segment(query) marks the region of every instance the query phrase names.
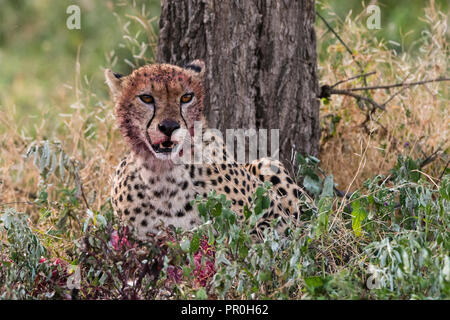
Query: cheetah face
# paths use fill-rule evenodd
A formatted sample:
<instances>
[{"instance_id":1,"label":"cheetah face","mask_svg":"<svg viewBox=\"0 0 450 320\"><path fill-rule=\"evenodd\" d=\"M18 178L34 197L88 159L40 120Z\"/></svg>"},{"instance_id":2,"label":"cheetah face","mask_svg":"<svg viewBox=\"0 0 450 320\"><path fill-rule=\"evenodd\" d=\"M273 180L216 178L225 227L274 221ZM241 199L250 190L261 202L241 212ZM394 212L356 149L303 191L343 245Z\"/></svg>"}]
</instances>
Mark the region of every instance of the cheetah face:
<instances>
[{"instance_id":1,"label":"cheetah face","mask_svg":"<svg viewBox=\"0 0 450 320\"><path fill-rule=\"evenodd\" d=\"M170 161L182 155L183 150L182 146L194 136L194 121L203 121L203 107L204 91L203 86L204 62L196 60L184 68L166 64L159 64L147 65L137 69L127 76L118 75L109 70L105 70L105 77L115 101L118 124L121 132L134 151L139 154L143 153L163 161Z\"/></svg>"}]
</instances>

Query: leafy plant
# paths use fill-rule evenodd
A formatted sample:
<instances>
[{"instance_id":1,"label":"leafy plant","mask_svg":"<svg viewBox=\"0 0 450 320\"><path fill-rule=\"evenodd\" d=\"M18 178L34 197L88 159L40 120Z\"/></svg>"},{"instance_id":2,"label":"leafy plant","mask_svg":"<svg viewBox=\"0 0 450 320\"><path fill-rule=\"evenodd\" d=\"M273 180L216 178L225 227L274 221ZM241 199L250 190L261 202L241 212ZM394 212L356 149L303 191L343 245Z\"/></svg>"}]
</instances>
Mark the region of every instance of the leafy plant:
<instances>
[{"instance_id":1,"label":"leafy plant","mask_svg":"<svg viewBox=\"0 0 450 320\"><path fill-rule=\"evenodd\" d=\"M0 220L2 232L6 233L6 244L1 244L0 267L0 286L1 298L6 299L52 298L57 297L61 297L66 276L63 263L58 260L54 260L53 263L47 263L48 252L39 239L33 232L29 226L26 215L11 209L7 209L2 215Z\"/></svg>"}]
</instances>

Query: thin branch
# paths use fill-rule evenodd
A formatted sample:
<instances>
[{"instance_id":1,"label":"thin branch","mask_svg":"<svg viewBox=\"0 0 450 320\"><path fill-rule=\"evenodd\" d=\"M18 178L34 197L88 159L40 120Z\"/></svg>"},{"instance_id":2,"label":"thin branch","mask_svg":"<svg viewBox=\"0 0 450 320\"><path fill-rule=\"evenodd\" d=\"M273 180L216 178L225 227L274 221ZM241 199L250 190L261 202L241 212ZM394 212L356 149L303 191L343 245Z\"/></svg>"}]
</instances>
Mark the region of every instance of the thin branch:
<instances>
[{"instance_id":1,"label":"thin branch","mask_svg":"<svg viewBox=\"0 0 450 320\"><path fill-rule=\"evenodd\" d=\"M450 162L450 159L448 162L447 160L446 167L445 165L444 169L441 174L439 178L439 180L442 180L442 178L444 175L446 171L449 166Z\"/></svg>"},{"instance_id":2,"label":"thin branch","mask_svg":"<svg viewBox=\"0 0 450 320\"><path fill-rule=\"evenodd\" d=\"M442 77L435 79L421 81L408 83L403 83L405 82L395 84L379 86L367 86L367 76L368 76L374 73L364 73L360 75L352 77L351 78L339 81L331 86L325 85L320 88L319 98L329 98L331 94L345 95L350 96L360 101L364 101L372 105L372 107L366 111L366 118L362 125L367 131L366 123L370 120L371 116L375 111L377 109L385 110L385 106L396 96L411 86L420 85L432 82L446 81L450 81L450 78ZM354 91L364 91L368 94L368 90L387 89L393 88L395 87L403 87L403 89L390 96L383 104L379 104L370 98L352 93ZM321 19L328 29L328 30L332 32L339 42L344 46L346 50L351 56L353 60L358 66L362 73L364 69L360 62L356 60L353 50L345 43L339 35L323 17L316 10L316 15ZM335 90L333 88L342 83L357 78L362 78L364 82L364 87L352 88L345 90ZM386 132L387 130L383 127Z\"/></svg>"},{"instance_id":3,"label":"thin branch","mask_svg":"<svg viewBox=\"0 0 450 320\"><path fill-rule=\"evenodd\" d=\"M411 86L405 86L394 94L389 97L382 105L384 107L395 97L410 87Z\"/></svg>"},{"instance_id":4,"label":"thin branch","mask_svg":"<svg viewBox=\"0 0 450 320\"><path fill-rule=\"evenodd\" d=\"M433 82L450 81L450 78L446 78L442 77L434 79L408 83L403 82L395 84L387 85L364 87L351 88L343 90L332 89L337 85L343 82L356 78L369 75L372 73L368 73L366 74L358 75L342 81L338 82L332 86L327 85L323 85L320 91L319 98L329 98L333 94L350 96L358 100L362 100L367 102L371 104L374 108L373 109L377 108L385 111L386 104L392 100L396 96L411 86L420 85ZM392 95L382 104L377 103L372 99L352 92L356 91L370 90L385 89L394 88L395 87L403 87L402 89Z\"/></svg>"},{"instance_id":5,"label":"thin branch","mask_svg":"<svg viewBox=\"0 0 450 320\"><path fill-rule=\"evenodd\" d=\"M373 100L370 98L360 95L354 93L349 90L341 90L331 89L329 86L328 89L324 94L328 93L328 96L334 94L341 95L345 95L350 96L358 100L362 100L367 102L371 104L374 108L378 108L382 110L385 110L385 106L377 103ZM321 96L320 94L319 98L327 97L327 96L322 96L323 93L321 91Z\"/></svg>"},{"instance_id":6,"label":"thin branch","mask_svg":"<svg viewBox=\"0 0 450 320\"><path fill-rule=\"evenodd\" d=\"M423 168L434 161L438 156L439 152L443 151L441 150L443 149L439 148L431 154L422 161L421 162L419 166L421 170Z\"/></svg>"},{"instance_id":7,"label":"thin branch","mask_svg":"<svg viewBox=\"0 0 450 320\"><path fill-rule=\"evenodd\" d=\"M423 160L421 162L419 165L419 169L422 170L423 168L431 163L437 159L439 154L442 150L443 149L439 148L433 152ZM389 182L394 180L395 176L391 175L382 183L387 182Z\"/></svg>"},{"instance_id":8,"label":"thin branch","mask_svg":"<svg viewBox=\"0 0 450 320\"><path fill-rule=\"evenodd\" d=\"M334 190L336 195L341 198L351 199L351 198L353 194L353 192L349 193L347 193L338 189L334 186Z\"/></svg>"},{"instance_id":9,"label":"thin branch","mask_svg":"<svg viewBox=\"0 0 450 320\"><path fill-rule=\"evenodd\" d=\"M349 47L342 39L338 34L322 16L316 11L317 16L321 19L329 30L333 33L340 43L344 46L347 51L351 56L353 60L357 65L362 73L364 72L364 68L360 62L356 59L352 49L351 51L351 49ZM364 85L365 86L367 86L367 80L365 76L362 77Z\"/></svg>"},{"instance_id":10,"label":"thin branch","mask_svg":"<svg viewBox=\"0 0 450 320\"><path fill-rule=\"evenodd\" d=\"M418 85L422 85L427 83L436 82L446 81L450 81L450 78L440 77L435 79L434 79L415 82L407 83L404 82L395 84L387 85L376 86L366 87L361 87L345 89L348 91L354 91L371 90L384 89L388 89L396 87L404 87L404 86L408 87Z\"/></svg>"},{"instance_id":11,"label":"thin branch","mask_svg":"<svg viewBox=\"0 0 450 320\"><path fill-rule=\"evenodd\" d=\"M78 162L74 162L76 163L73 163L75 168L76 168L75 173L75 183L79 189L80 194L83 201L87 209L90 209L90 207L84 192L82 180L78 173Z\"/></svg>"},{"instance_id":12,"label":"thin branch","mask_svg":"<svg viewBox=\"0 0 450 320\"><path fill-rule=\"evenodd\" d=\"M354 61L355 61L362 71L363 69L363 68L361 64L356 60L353 52L349 47L342 39L338 34L328 23L320 14L316 11L317 16L321 19L329 30L333 33L340 43L344 46L347 51L352 57Z\"/></svg>"},{"instance_id":13,"label":"thin branch","mask_svg":"<svg viewBox=\"0 0 450 320\"><path fill-rule=\"evenodd\" d=\"M434 161L438 158L439 154L442 150L443 149L439 148L433 152L423 160L421 162L419 165L419 173L424 174L420 170ZM340 198L344 198L348 200L352 197L353 193L354 192L348 192L350 191L345 192L334 187L335 194ZM393 175L386 175L388 176L384 180L379 183L380 185L391 181L395 178ZM444 170L439 179L440 181L449 165L450 161L448 161L446 166ZM400 206L398 203L396 206Z\"/></svg>"},{"instance_id":14,"label":"thin branch","mask_svg":"<svg viewBox=\"0 0 450 320\"><path fill-rule=\"evenodd\" d=\"M354 76L351 77L343 80L341 80L332 85L330 88L333 88L342 83L347 82L351 80L352 80L363 77L365 78L371 75L376 74L376 71L371 71L373 72L370 72Z\"/></svg>"},{"instance_id":15,"label":"thin branch","mask_svg":"<svg viewBox=\"0 0 450 320\"><path fill-rule=\"evenodd\" d=\"M17 201L15 202L6 202L0 203L0 206L7 206L17 204L25 204L29 205L40 206L36 203L27 201Z\"/></svg>"}]
</instances>

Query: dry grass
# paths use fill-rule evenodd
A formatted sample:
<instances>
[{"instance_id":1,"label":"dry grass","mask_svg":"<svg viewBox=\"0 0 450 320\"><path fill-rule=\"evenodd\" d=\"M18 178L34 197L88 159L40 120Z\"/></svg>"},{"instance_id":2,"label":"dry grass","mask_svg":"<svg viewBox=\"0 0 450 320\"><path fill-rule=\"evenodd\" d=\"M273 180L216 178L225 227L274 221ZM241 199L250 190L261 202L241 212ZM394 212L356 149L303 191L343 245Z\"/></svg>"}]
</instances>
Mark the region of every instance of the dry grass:
<instances>
[{"instance_id":1,"label":"dry grass","mask_svg":"<svg viewBox=\"0 0 450 320\"><path fill-rule=\"evenodd\" d=\"M70 92L64 104L56 103L47 109L43 110L36 125L35 120L17 113L14 104L14 96L10 100L11 106L0 105L0 137L1 141L0 158L0 208L11 207L30 214L33 220L38 219L40 207L33 203L36 197L41 184L39 172L31 159L26 159L25 153L33 141L40 143L46 140L59 143L64 151L71 159L79 164L81 181L90 209L98 211L110 196L110 181L116 165L127 149L116 126L113 103L91 91L92 83L85 77L80 74L80 67L78 57L73 68L74 78L72 84L61 84L61 87ZM123 33L123 43L118 44L120 48L128 50L133 59L124 62L134 67L152 63L157 41L157 36L152 24L157 18L150 15L149 9L135 7L136 14L117 19ZM49 192L49 202L57 206L58 198L58 191L62 187L59 179L51 178L46 188ZM113 69L119 59L114 51L106 53L107 67ZM58 217L58 212L52 212L54 217ZM142 31L134 33L137 28Z\"/></svg>"},{"instance_id":2,"label":"dry grass","mask_svg":"<svg viewBox=\"0 0 450 320\"><path fill-rule=\"evenodd\" d=\"M39 182L39 174L32 162L22 157L33 140L60 141L66 153L80 164L80 173L85 193L91 209L98 211L109 197L110 180L115 166L126 149L116 127L112 102L103 100L89 90L90 83L80 75L77 63L74 69L75 78L72 86L65 86L72 90L72 103L54 105L52 112L58 114L57 123L48 123L46 111L42 114L40 125L30 129L26 119L15 114L13 96L9 106L0 106L0 137L1 141L0 158L0 202L2 207L10 206L38 217L39 207L28 203L34 200ZM353 180L352 190L360 186L365 179L379 173L386 173L394 164L398 155L407 153L413 157L423 157L422 152L428 154L440 147L448 152L448 83L432 83L405 90L391 101L384 112L377 111L369 125L370 135L361 126L365 116L352 97L333 96L330 104L321 106L321 116L324 123L324 131L320 156L323 169L333 174L341 189L346 189ZM374 38L374 34L363 26L361 17L355 20L335 21L339 26L337 30L347 44L356 51L355 58L365 66L365 72L376 70L377 74L368 78L369 85L387 84L405 81L415 81L434 78L444 75L448 71L447 17L430 5L424 16L430 26L416 57L386 49L385 43ZM321 84L331 84L360 73L354 59L336 41L328 50L329 59L320 63L319 68ZM124 47L128 47L134 55L133 65L148 63L149 52L155 49L156 35L150 24L151 16L143 15L126 18L143 28L150 46L135 40L128 30L129 22L123 22L124 38ZM341 116L335 134L327 136L326 121L329 115ZM431 177L438 177L444 164L442 158L426 169ZM375 101L383 102L395 91L376 90L373 94ZM333 36L318 22L317 31L319 42ZM350 81L339 86L343 88L362 85L360 81ZM53 192L48 201L57 201L56 184L48 189ZM108 60L111 68L117 60L114 53L108 53ZM34 130L37 137L31 137Z\"/></svg>"},{"instance_id":3,"label":"dry grass","mask_svg":"<svg viewBox=\"0 0 450 320\"><path fill-rule=\"evenodd\" d=\"M30 144L47 140L58 143L73 162L78 163L84 196L74 213L78 215L74 220L81 222L85 219L87 206L93 211L101 211L110 194L110 181L116 165L127 150L116 126L112 102L92 90L93 84L80 74L80 67L77 61L73 69L74 78L71 84L62 84L54 92L65 91L65 99L57 99L53 105L43 111L37 122L17 113L14 106L15 92L6 99L9 105L0 105L0 210L10 207L29 214L33 220L33 229L50 252L49 256L62 258L69 262L79 259L70 254L75 239L80 238L79 225L75 224L72 234L51 234L68 201L61 198L61 190L74 188L73 180L67 183L54 176L43 182L37 168L25 155ZM409 88L396 95L383 111L377 110L367 125L368 131L361 126L366 116L352 97L332 96L330 103L321 105L321 117L323 132L321 144L320 165L327 173L332 173L341 190L350 192L359 188L366 179L380 173L387 173L394 165L399 154L406 154L414 158L423 158L439 148L443 150L438 159L424 169L430 180L435 181L440 175L448 159L448 83L440 82ZM386 43L376 39L373 33L364 26L364 17L360 16L356 20L330 21L347 44L356 52L352 58L320 21L316 25L319 42L333 41L327 48L327 58L319 63L321 84L332 84L361 73L355 60L365 67L363 72L378 71L368 78L368 85L390 84L405 81L409 82L437 78L448 73L447 17L435 9L432 1L424 16L430 28L422 40L419 51L413 55L388 49ZM314 226L310 221L305 221L299 239L307 243L304 247L312 249L313 265L321 266L321 270L303 271L302 277L307 278L311 275L340 275L342 271L357 272L352 283L344 282L350 288L366 276L365 271L372 260L360 249L370 242L385 238L385 234L356 235L349 225L351 218L344 210L346 203L335 197L333 203L326 234L308 241ZM136 67L151 62L156 43L156 36L151 23L154 18L138 9L136 15L118 19L124 34L122 47L127 49L133 58L125 63ZM384 90L373 91L372 98L381 104L399 89L394 89L389 92ZM119 59L113 51L106 54L108 68L114 67ZM359 79L340 84L341 89L363 86ZM302 279L299 283L296 297L308 298ZM49 192L48 203L36 201L43 190ZM330 119L340 118L335 131L329 129ZM370 223L385 224L383 217L376 216ZM283 285L270 295L275 298L284 291ZM46 210L50 210L50 216L36 223ZM0 233L0 242L6 243L4 233ZM136 36L135 29L140 29L142 37ZM291 249L298 249L298 243L294 242ZM279 259L280 264L291 259Z\"/></svg>"},{"instance_id":4,"label":"dry grass","mask_svg":"<svg viewBox=\"0 0 450 320\"><path fill-rule=\"evenodd\" d=\"M386 174L394 165L399 154L406 154L414 158L423 158L439 148L448 153L449 112L448 107L448 81L417 86L404 90L388 103L385 111L376 110L368 124L369 134L361 124L365 121L365 113L359 107L355 99L347 96L332 96L330 104L321 106L321 117L325 128L332 117L340 116L341 119L333 135L328 135L326 129L322 137L322 141L320 157L323 169L333 174L341 189L345 189L355 177L352 189L358 188L368 178L376 174ZM333 84L339 81L362 73L357 65L356 60L365 67L364 72L376 71L377 73L366 79L369 86L434 79L448 74L448 39L447 16L437 10L431 1L430 6L425 9L423 18L428 24L430 30L424 30L419 49L413 56L409 53L400 51L400 47L390 51L385 42L377 39L375 33L365 27L365 16L361 15L352 20L348 16L343 22L336 18L332 23L341 37L355 53L354 58L346 52L343 46L336 40L327 49L328 59L319 65L321 84ZM395 88L390 91L384 90L371 91L373 99L381 104L402 88ZM439 177L446 162L441 158L427 169L431 176ZM319 42L334 37L320 22L317 28ZM339 89L364 86L361 80L355 80L340 84ZM360 172L354 176L361 164Z\"/></svg>"}]
</instances>

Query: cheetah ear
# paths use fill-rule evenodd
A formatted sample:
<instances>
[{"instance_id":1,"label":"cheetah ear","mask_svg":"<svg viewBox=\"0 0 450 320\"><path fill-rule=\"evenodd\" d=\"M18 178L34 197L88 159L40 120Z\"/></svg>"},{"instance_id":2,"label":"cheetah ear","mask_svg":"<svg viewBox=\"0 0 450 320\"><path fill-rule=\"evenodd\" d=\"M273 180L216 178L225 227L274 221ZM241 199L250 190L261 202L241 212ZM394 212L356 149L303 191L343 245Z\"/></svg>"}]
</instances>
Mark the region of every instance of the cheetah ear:
<instances>
[{"instance_id":1,"label":"cheetah ear","mask_svg":"<svg viewBox=\"0 0 450 320\"><path fill-rule=\"evenodd\" d=\"M108 85L111 93L115 100L120 93L122 89L122 84L124 77L123 75L116 73L112 72L110 69L106 69L105 72L105 76L106 82Z\"/></svg>"},{"instance_id":2,"label":"cheetah ear","mask_svg":"<svg viewBox=\"0 0 450 320\"><path fill-rule=\"evenodd\" d=\"M198 59L191 62L184 66L184 68L192 71L198 76L202 78L203 78L205 70L205 65L204 61Z\"/></svg>"}]
</instances>

